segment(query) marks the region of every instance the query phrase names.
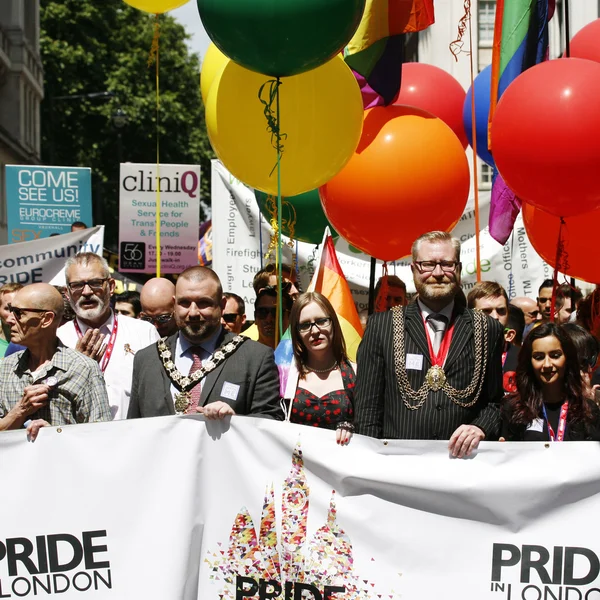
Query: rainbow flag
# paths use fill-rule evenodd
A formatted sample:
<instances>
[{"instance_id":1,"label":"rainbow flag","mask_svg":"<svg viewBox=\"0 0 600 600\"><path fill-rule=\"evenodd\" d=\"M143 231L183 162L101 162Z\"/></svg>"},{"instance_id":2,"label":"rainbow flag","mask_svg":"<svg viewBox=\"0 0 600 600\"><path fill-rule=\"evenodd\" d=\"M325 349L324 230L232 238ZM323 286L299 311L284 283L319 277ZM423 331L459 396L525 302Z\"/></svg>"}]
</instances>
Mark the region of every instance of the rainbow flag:
<instances>
[{"instance_id":1,"label":"rainbow flag","mask_svg":"<svg viewBox=\"0 0 600 600\"><path fill-rule=\"evenodd\" d=\"M307 291L317 291L324 295L331 303L338 317L344 337L347 353L350 360L355 362L357 351L364 332L346 279L338 261L332 237L328 228L326 228L323 240L321 254L318 266ZM294 398L298 377L293 352L290 332L288 328L275 351L275 361L279 369L281 394L283 398Z\"/></svg>"},{"instance_id":2,"label":"rainbow flag","mask_svg":"<svg viewBox=\"0 0 600 600\"><path fill-rule=\"evenodd\" d=\"M401 82L401 67L404 60L404 39L402 34L424 30L434 22L433 0L367 0L362 20L355 34L344 51L345 61L353 71L361 89L365 109L376 106L392 104L399 94Z\"/></svg>"},{"instance_id":3,"label":"rainbow flag","mask_svg":"<svg viewBox=\"0 0 600 600\"><path fill-rule=\"evenodd\" d=\"M505 89L524 71L548 58L548 23L554 12L555 0L497 0L492 57L492 71L489 118L488 123L488 137L497 103ZM489 223L490 235L499 243L504 244L510 235L522 203L507 186L496 169L493 178ZM489 147L493 156L493 149L490 142Z\"/></svg>"}]
</instances>

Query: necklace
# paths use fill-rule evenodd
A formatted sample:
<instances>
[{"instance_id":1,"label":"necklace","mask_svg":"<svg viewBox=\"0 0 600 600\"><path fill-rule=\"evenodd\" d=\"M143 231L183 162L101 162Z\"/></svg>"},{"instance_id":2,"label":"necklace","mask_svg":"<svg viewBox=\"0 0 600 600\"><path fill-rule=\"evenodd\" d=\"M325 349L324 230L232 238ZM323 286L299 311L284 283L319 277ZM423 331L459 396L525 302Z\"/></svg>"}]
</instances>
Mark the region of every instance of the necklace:
<instances>
[{"instance_id":1,"label":"necklace","mask_svg":"<svg viewBox=\"0 0 600 600\"><path fill-rule=\"evenodd\" d=\"M339 362L335 361L332 366L329 367L324 369L318 369L312 368L307 365L304 365L306 369L312 372L319 373L327 373L337 368L338 367L338 363Z\"/></svg>"}]
</instances>

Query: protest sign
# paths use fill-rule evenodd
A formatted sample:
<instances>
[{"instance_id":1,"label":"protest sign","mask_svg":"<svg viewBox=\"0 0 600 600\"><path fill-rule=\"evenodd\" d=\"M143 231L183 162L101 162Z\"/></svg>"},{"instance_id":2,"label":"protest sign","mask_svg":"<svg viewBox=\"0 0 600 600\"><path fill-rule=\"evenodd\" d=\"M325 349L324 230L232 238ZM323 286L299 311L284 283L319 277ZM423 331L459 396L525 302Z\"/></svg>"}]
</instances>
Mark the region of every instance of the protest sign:
<instances>
[{"instance_id":1,"label":"protest sign","mask_svg":"<svg viewBox=\"0 0 600 600\"><path fill-rule=\"evenodd\" d=\"M7 283L20 283L24 285L43 282L55 285L65 285L64 268L66 259L73 256L79 252L92 252L101 256L103 252L104 226L98 226L44 239L38 239L32 241L0 246L0 285Z\"/></svg>"},{"instance_id":2,"label":"protest sign","mask_svg":"<svg viewBox=\"0 0 600 600\"><path fill-rule=\"evenodd\" d=\"M594 524L600 511L600 445L593 443L483 443L470 460L449 458L446 441L386 441L354 436L348 446L336 445L334 431L246 416L207 422L200 416L172 417L43 428L36 442L29 443L24 429L0 434L3 493L0 498L3 521L0 539L0 598L80 598L87 593L97 600L250 600L521 600L599 600L600 545Z\"/></svg>"},{"instance_id":3,"label":"protest sign","mask_svg":"<svg viewBox=\"0 0 600 600\"><path fill-rule=\"evenodd\" d=\"M62 234L70 232L71 224L77 221L83 222L89 227L92 223L91 169L87 168L67 167L48 167L36 165L7 165L5 175L8 218L8 243L18 243L48 237L52 234Z\"/></svg>"},{"instance_id":4,"label":"protest sign","mask_svg":"<svg viewBox=\"0 0 600 600\"><path fill-rule=\"evenodd\" d=\"M200 207L199 201L200 185L200 167L189 165L172 165L167 164L159 166L160 193L160 257L162 273L179 273L187 268L198 264L198 251ZM120 249L119 270L125 272L155 273L157 264L157 246L156 242L157 222L157 165L127 163L121 164L120 179L119 245Z\"/></svg>"},{"instance_id":5,"label":"protest sign","mask_svg":"<svg viewBox=\"0 0 600 600\"><path fill-rule=\"evenodd\" d=\"M269 224L261 217L253 190L234 178L218 160L212 162L212 191L213 267L222 279L224 290L239 294L246 302L246 313L250 319L255 298L252 282L254 274L261 268L272 234ZM480 232L480 243L482 279L497 281L507 290L509 298L521 296L535 297L542 280L553 277L553 269L536 253L527 236L521 215L518 216L512 235L503 247L491 237L487 225ZM367 308L370 270L370 257L355 249L342 238L338 238L335 242L337 256L352 292L359 311ZM472 198L452 234L461 241L462 287L467 294L476 281L475 242L475 217ZM293 243L292 248L284 247L284 262L292 263L292 249L297 256L299 278L305 290L312 275L317 250L315 246L303 243ZM410 257L387 264L389 274L396 274L405 282L410 293L415 291L410 265ZM480 223L488 224L490 196L488 192L480 194ZM576 282L584 291L593 289L592 285L582 282ZM377 261L376 276L381 277L382 262ZM561 275L558 282L564 282L565 276Z\"/></svg>"}]
</instances>

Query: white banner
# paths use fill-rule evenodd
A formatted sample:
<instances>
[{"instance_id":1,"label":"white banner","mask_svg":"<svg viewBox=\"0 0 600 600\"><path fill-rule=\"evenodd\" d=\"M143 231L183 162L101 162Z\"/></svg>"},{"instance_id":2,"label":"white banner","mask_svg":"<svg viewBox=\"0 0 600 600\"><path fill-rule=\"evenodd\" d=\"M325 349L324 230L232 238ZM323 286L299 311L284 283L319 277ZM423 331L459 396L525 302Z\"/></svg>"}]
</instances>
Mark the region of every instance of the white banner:
<instances>
[{"instance_id":1,"label":"white banner","mask_svg":"<svg viewBox=\"0 0 600 600\"><path fill-rule=\"evenodd\" d=\"M104 226L95 227L32 241L0 246L0 285L7 283L20 283L24 285L42 282L57 285L65 285L64 266L66 259L80 252L92 252L101 256L103 252Z\"/></svg>"},{"instance_id":2,"label":"white banner","mask_svg":"<svg viewBox=\"0 0 600 600\"><path fill-rule=\"evenodd\" d=\"M255 295L252 288L253 275L261 268L260 249L261 234L263 254L267 251L271 235L270 225L262 218L252 190L234 178L218 160L212 160L212 184L213 266L223 282L224 290L239 294L246 302L246 313L251 317ZM488 230L490 192L480 194L480 223L485 225L480 234L480 245L482 280L493 280L504 286L510 298L525 296L535 298L542 280L553 277L553 270L534 250L528 238L520 214L512 235L504 247L492 239ZM358 310L367 309L370 269L370 257L354 249L341 237L335 242L338 259L352 291ZM461 257L463 264L462 286L466 294L476 281L475 242L475 217L472 199L452 234L462 242ZM300 278L305 290L312 275L312 265L316 255L315 246L302 243L294 244L293 248L298 254ZM388 264L388 273L397 275L406 283L409 292L415 292L409 259ZM286 262L291 263L291 249L285 247ZM583 290L591 290L594 286L578 281ZM378 260L376 277L381 276L381 262Z\"/></svg>"},{"instance_id":3,"label":"white banner","mask_svg":"<svg viewBox=\"0 0 600 600\"><path fill-rule=\"evenodd\" d=\"M148 164L125 163L120 165L119 271L126 272L155 273L156 269L156 213L157 189L160 182L160 253L162 273L180 273L187 268L198 264L198 248L200 217L200 166L160 164L158 182L156 165Z\"/></svg>"},{"instance_id":4,"label":"white banner","mask_svg":"<svg viewBox=\"0 0 600 600\"><path fill-rule=\"evenodd\" d=\"M594 524L600 511L600 445L593 443L484 443L472 459L450 459L444 442L387 442L355 436L347 448L336 445L333 431L244 417L214 423L195 417L169 417L42 429L37 442L29 443L23 430L0 434L2 474L0 553L0 598L56 597L76 600L85 591L98 600L207 600L252 598L256 600L440 600L599 600L600 544Z\"/></svg>"}]
</instances>

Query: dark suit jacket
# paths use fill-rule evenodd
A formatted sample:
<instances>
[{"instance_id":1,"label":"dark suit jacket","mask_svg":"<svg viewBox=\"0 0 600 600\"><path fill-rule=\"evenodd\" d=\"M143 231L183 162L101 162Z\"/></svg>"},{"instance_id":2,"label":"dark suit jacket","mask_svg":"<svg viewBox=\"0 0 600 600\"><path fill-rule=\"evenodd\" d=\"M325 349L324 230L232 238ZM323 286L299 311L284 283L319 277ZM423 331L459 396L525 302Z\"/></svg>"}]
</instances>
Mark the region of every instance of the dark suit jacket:
<instances>
[{"instance_id":1,"label":"dark suit jacket","mask_svg":"<svg viewBox=\"0 0 600 600\"><path fill-rule=\"evenodd\" d=\"M427 399L421 408L412 411L406 408L395 372L393 349L392 310L371 316L358 352L357 363L358 367L355 400L356 427L358 433L378 438L395 439L448 439L461 424L474 424L486 432L486 439L498 439L500 420L498 405L502 397L502 364L503 333L500 323L488 316L488 362L481 395L472 408L463 408L454 403L443 391L429 392ZM475 352L473 331L473 311L456 305L455 328L444 368L449 384L456 389L464 389L472 380ZM423 355L423 370L406 369L408 379L415 391L420 388L431 365L425 327L417 302L405 307L405 353Z\"/></svg>"},{"instance_id":2,"label":"dark suit jacket","mask_svg":"<svg viewBox=\"0 0 600 600\"><path fill-rule=\"evenodd\" d=\"M220 400L232 406L236 414L247 415L258 415L283 420L283 413L280 406L279 377L272 350L266 346L248 339L225 361L203 379L200 405ZM134 361L131 397L127 418L135 418L171 415L175 414L174 404L171 392L171 382L160 358L157 343L137 352ZM240 386L236 401L220 396L225 381ZM178 332L166 340L174 358ZM224 330L217 343L217 348L223 343L233 339L234 335Z\"/></svg>"}]
</instances>

